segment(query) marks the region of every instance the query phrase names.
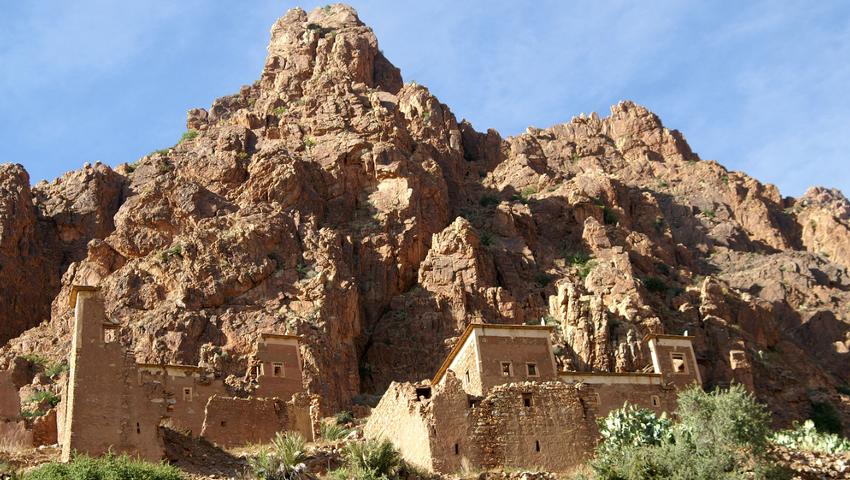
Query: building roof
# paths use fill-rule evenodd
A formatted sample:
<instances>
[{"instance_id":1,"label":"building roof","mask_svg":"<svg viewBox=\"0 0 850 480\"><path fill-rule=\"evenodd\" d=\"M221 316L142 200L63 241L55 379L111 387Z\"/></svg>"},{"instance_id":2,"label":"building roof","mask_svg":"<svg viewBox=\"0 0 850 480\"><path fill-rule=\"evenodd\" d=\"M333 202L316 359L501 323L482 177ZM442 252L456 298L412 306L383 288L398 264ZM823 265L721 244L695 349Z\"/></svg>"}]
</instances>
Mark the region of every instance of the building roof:
<instances>
[{"instance_id":1,"label":"building roof","mask_svg":"<svg viewBox=\"0 0 850 480\"><path fill-rule=\"evenodd\" d=\"M466 343L473 330L477 328L517 330L544 330L553 331L554 327L546 325L522 325L500 324L471 323L466 328L447 357L444 361L431 381L431 385L436 385L442 378L454 359Z\"/></svg>"},{"instance_id":2,"label":"building roof","mask_svg":"<svg viewBox=\"0 0 850 480\"><path fill-rule=\"evenodd\" d=\"M643 339L644 342L648 342L649 340L656 339L661 339L680 340L684 339L687 340L691 340L695 337L691 336L681 335L659 334L651 333L646 335Z\"/></svg>"},{"instance_id":3,"label":"building roof","mask_svg":"<svg viewBox=\"0 0 850 480\"><path fill-rule=\"evenodd\" d=\"M98 291L101 289L98 287L92 286L76 285L72 285L71 290L69 297L69 304L70 308L74 309L76 305L77 296L78 292L85 291Z\"/></svg>"},{"instance_id":4,"label":"building roof","mask_svg":"<svg viewBox=\"0 0 850 480\"><path fill-rule=\"evenodd\" d=\"M259 334L261 338L273 338L292 339L299 340L300 336L296 335L286 334L281 334L269 332L264 332Z\"/></svg>"}]
</instances>

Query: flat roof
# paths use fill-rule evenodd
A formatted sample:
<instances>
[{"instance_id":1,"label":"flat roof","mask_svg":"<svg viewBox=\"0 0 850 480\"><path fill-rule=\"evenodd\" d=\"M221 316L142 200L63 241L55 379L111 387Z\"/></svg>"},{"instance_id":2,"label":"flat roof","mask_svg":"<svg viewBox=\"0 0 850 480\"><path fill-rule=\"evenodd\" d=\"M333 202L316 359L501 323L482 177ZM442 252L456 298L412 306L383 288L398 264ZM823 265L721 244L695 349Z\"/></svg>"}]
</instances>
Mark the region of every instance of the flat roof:
<instances>
[{"instance_id":1,"label":"flat roof","mask_svg":"<svg viewBox=\"0 0 850 480\"><path fill-rule=\"evenodd\" d=\"M643 341L647 342L652 339L663 339L680 340L684 339L691 340L695 337L691 336L681 335L659 334L651 333L644 336Z\"/></svg>"},{"instance_id":2,"label":"flat roof","mask_svg":"<svg viewBox=\"0 0 850 480\"><path fill-rule=\"evenodd\" d=\"M189 370L198 371L205 371L204 367L192 366L194 365L172 364L165 364L143 363L136 363L137 367L144 368L149 368L166 369L170 368L177 369Z\"/></svg>"},{"instance_id":3,"label":"flat roof","mask_svg":"<svg viewBox=\"0 0 850 480\"><path fill-rule=\"evenodd\" d=\"M662 377L663 374L639 372L588 372L566 371L562 371L558 373L558 375L579 376L601 376L624 377Z\"/></svg>"},{"instance_id":4,"label":"flat roof","mask_svg":"<svg viewBox=\"0 0 850 480\"><path fill-rule=\"evenodd\" d=\"M470 323L466 328L451 351L438 370L431 382L431 385L436 385L443 376L454 359L463 347L471 334L476 328L515 330L546 330L550 331L554 330L554 326L542 325L523 325L501 324Z\"/></svg>"},{"instance_id":5,"label":"flat roof","mask_svg":"<svg viewBox=\"0 0 850 480\"><path fill-rule=\"evenodd\" d=\"M296 335L286 334L281 334L269 332L264 332L259 334L261 338L273 338L292 339L299 340L300 336Z\"/></svg>"},{"instance_id":6,"label":"flat roof","mask_svg":"<svg viewBox=\"0 0 850 480\"><path fill-rule=\"evenodd\" d=\"M77 296L78 292L87 291L99 291L101 288L93 286L77 285L72 285L70 294L69 299L69 304L70 308L74 309L76 305Z\"/></svg>"}]
</instances>

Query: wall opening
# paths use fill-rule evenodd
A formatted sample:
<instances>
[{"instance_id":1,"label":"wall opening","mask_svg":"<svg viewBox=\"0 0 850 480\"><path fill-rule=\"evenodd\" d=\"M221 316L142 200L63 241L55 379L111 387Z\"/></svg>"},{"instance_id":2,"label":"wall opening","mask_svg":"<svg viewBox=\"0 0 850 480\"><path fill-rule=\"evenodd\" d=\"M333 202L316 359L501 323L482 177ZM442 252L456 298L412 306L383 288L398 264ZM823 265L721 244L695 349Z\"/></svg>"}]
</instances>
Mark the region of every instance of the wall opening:
<instances>
[{"instance_id":1,"label":"wall opening","mask_svg":"<svg viewBox=\"0 0 850 480\"><path fill-rule=\"evenodd\" d=\"M136 425L136 430L137 434L140 434L141 433L140 428L140 423L137 422Z\"/></svg>"},{"instance_id":2,"label":"wall opening","mask_svg":"<svg viewBox=\"0 0 850 480\"><path fill-rule=\"evenodd\" d=\"M535 450L536 452L540 452L540 445L539 440L535 440Z\"/></svg>"},{"instance_id":3,"label":"wall opening","mask_svg":"<svg viewBox=\"0 0 850 480\"><path fill-rule=\"evenodd\" d=\"M660 405L660 399L658 395L652 395L651 398L651 403L653 407L659 407Z\"/></svg>"},{"instance_id":4,"label":"wall opening","mask_svg":"<svg viewBox=\"0 0 850 480\"><path fill-rule=\"evenodd\" d=\"M460 444L456 443L454 445L454 453L455 455L459 455L459 445Z\"/></svg>"},{"instance_id":5,"label":"wall opening","mask_svg":"<svg viewBox=\"0 0 850 480\"><path fill-rule=\"evenodd\" d=\"M481 401L481 397L473 396L474 395L469 395L467 396L468 402L468 408L473 408L477 407L480 403Z\"/></svg>"},{"instance_id":6,"label":"wall opening","mask_svg":"<svg viewBox=\"0 0 850 480\"><path fill-rule=\"evenodd\" d=\"M503 376L507 377L512 376L512 366L511 362L501 362L501 368L502 376Z\"/></svg>"},{"instance_id":7,"label":"wall opening","mask_svg":"<svg viewBox=\"0 0 850 480\"><path fill-rule=\"evenodd\" d=\"M416 387L415 391L417 398L417 400L427 399L431 398L431 387L429 386L423 386L421 387Z\"/></svg>"},{"instance_id":8,"label":"wall opening","mask_svg":"<svg viewBox=\"0 0 850 480\"><path fill-rule=\"evenodd\" d=\"M527 375L530 377L537 377L538 375L537 364L532 362L530 362L526 364L527 371Z\"/></svg>"},{"instance_id":9,"label":"wall opening","mask_svg":"<svg viewBox=\"0 0 850 480\"><path fill-rule=\"evenodd\" d=\"M532 394L528 393L523 393L522 396L523 405L525 408L529 408L533 406L533 401Z\"/></svg>"},{"instance_id":10,"label":"wall opening","mask_svg":"<svg viewBox=\"0 0 850 480\"><path fill-rule=\"evenodd\" d=\"M283 377L284 375L284 364L281 362L274 362L272 365L272 375L275 377Z\"/></svg>"},{"instance_id":11,"label":"wall opening","mask_svg":"<svg viewBox=\"0 0 850 480\"><path fill-rule=\"evenodd\" d=\"M465 379L467 386L470 382L470 372L467 370L465 373Z\"/></svg>"},{"instance_id":12,"label":"wall opening","mask_svg":"<svg viewBox=\"0 0 850 480\"><path fill-rule=\"evenodd\" d=\"M685 361L685 354L678 352L671 352L671 361L674 374L675 373L687 373L687 365Z\"/></svg>"},{"instance_id":13,"label":"wall opening","mask_svg":"<svg viewBox=\"0 0 850 480\"><path fill-rule=\"evenodd\" d=\"M227 426L227 422L225 420L221 420L220 422L220 426L222 427L226 427Z\"/></svg>"},{"instance_id":14,"label":"wall opening","mask_svg":"<svg viewBox=\"0 0 850 480\"><path fill-rule=\"evenodd\" d=\"M193 393L191 387L184 387L183 390L183 400L186 401L192 401Z\"/></svg>"}]
</instances>

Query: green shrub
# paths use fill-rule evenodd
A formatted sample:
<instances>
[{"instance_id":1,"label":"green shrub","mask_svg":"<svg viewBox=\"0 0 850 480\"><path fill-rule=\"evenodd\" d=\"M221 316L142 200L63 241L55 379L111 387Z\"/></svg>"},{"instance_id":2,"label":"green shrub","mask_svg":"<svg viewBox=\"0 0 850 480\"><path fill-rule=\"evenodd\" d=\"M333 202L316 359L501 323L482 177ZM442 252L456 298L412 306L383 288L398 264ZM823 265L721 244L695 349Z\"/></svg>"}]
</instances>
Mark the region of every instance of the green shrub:
<instances>
[{"instance_id":1,"label":"green shrub","mask_svg":"<svg viewBox=\"0 0 850 480\"><path fill-rule=\"evenodd\" d=\"M299 433L291 432L277 433L270 448L263 449L257 456L249 459L249 465L258 480L297 480L314 478L307 470L305 462L307 458L304 439Z\"/></svg>"},{"instance_id":2,"label":"green shrub","mask_svg":"<svg viewBox=\"0 0 850 480\"><path fill-rule=\"evenodd\" d=\"M49 360L45 357L36 353L28 353L30 354L21 355L23 359L36 366L45 367L49 364Z\"/></svg>"},{"instance_id":3,"label":"green shrub","mask_svg":"<svg viewBox=\"0 0 850 480\"><path fill-rule=\"evenodd\" d=\"M349 443L345 448L344 457L345 462L343 467L330 473L330 478L339 480L353 478L360 480L380 480L398 478L399 474L405 466L399 453L389 441L368 440L364 442Z\"/></svg>"},{"instance_id":4,"label":"green shrub","mask_svg":"<svg viewBox=\"0 0 850 480\"><path fill-rule=\"evenodd\" d=\"M493 245L494 240L493 235L493 234L487 231L483 231L480 235L480 239L481 245L486 246L484 247Z\"/></svg>"},{"instance_id":5,"label":"green shrub","mask_svg":"<svg viewBox=\"0 0 850 480\"><path fill-rule=\"evenodd\" d=\"M537 285L542 288L550 284L553 278L548 274L544 272L539 272L535 275L534 280Z\"/></svg>"},{"instance_id":6,"label":"green shrub","mask_svg":"<svg viewBox=\"0 0 850 480\"><path fill-rule=\"evenodd\" d=\"M671 437L672 422L663 414L659 419L654 412L626 403L623 408L612 411L604 418L598 420L602 441L601 448L606 452L618 450L628 447L657 446L670 441Z\"/></svg>"},{"instance_id":7,"label":"green shrub","mask_svg":"<svg viewBox=\"0 0 850 480\"><path fill-rule=\"evenodd\" d=\"M166 262L172 258L182 258L182 245L178 244L162 252L159 257L162 262Z\"/></svg>"},{"instance_id":8,"label":"green shrub","mask_svg":"<svg viewBox=\"0 0 850 480\"><path fill-rule=\"evenodd\" d=\"M605 480L692 479L772 479L785 478L784 472L768 460L765 454L769 435L769 416L764 406L760 404L739 384L728 389L707 393L697 387L679 393L677 414L678 422L669 427L656 424L651 416L637 412L615 411L600 424L604 440L597 449L597 454L590 464L596 478Z\"/></svg>"},{"instance_id":9,"label":"green shrub","mask_svg":"<svg viewBox=\"0 0 850 480\"><path fill-rule=\"evenodd\" d=\"M585 280L596 265L596 260L591 260L583 264L578 267L578 273L581 280Z\"/></svg>"},{"instance_id":10,"label":"green shrub","mask_svg":"<svg viewBox=\"0 0 850 480\"><path fill-rule=\"evenodd\" d=\"M23 403L30 404L39 404L45 402L49 404L51 408L55 406L60 402L60 397L54 393L50 391L37 391Z\"/></svg>"},{"instance_id":11,"label":"green shrub","mask_svg":"<svg viewBox=\"0 0 850 480\"><path fill-rule=\"evenodd\" d=\"M44 372L48 377L53 378L57 377L68 371L68 364L65 362L61 362L57 363L53 363L46 367Z\"/></svg>"},{"instance_id":12,"label":"green shrub","mask_svg":"<svg viewBox=\"0 0 850 480\"><path fill-rule=\"evenodd\" d=\"M603 206L602 209L603 216L603 220L606 225L616 225L618 222L617 216L616 216L611 208L607 206Z\"/></svg>"},{"instance_id":13,"label":"green shrub","mask_svg":"<svg viewBox=\"0 0 850 480\"><path fill-rule=\"evenodd\" d=\"M669 288L665 282L661 279L656 277L649 277L645 279L644 278L643 283L644 287L651 292L658 293L665 293Z\"/></svg>"},{"instance_id":14,"label":"green shrub","mask_svg":"<svg viewBox=\"0 0 850 480\"><path fill-rule=\"evenodd\" d=\"M843 431L843 428L840 415L833 405L827 402L815 402L811 402L810 418L819 432L831 433L840 435Z\"/></svg>"},{"instance_id":15,"label":"green shrub","mask_svg":"<svg viewBox=\"0 0 850 480\"><path fill-rule=\"evenodd\" d=\"M316 143L314 139L310 137L306 137L303 141L304 147L308 150L312 148L316 145Z\"/></svg>"},{"instance_id":16,"label":"green shrub","mask_svg":"<svg viewBox=\"0 0 850 480\"><path fill-rule=\"evenodd\" d=\"M714 219L716 216L716 211L711 209L707 210L705 210L702 212L707 218Z\"/></svg>"},{"instance_id":17,"label":"green shrub","mask_svg":"<svg viewBox=\"0 0 850 480\"><path fill-rule=\"evenodd\" d=\"M284 115L287 111L287 106L283 105L285 106L280 106L273 109L273 114L277 115L275 116L280 116Z\"/></svg>"},{"instance_id":18,"label":"green shrub","mask_svg":"<svg viewBox=\"0 0 850 480\"><path fill-rule=\"evenodd\" d=\"M320 437L326 440L333 441L343 439L349 435L350 431L349 429L340 424L329 422L322 422L320 425Z\"/></svg>"},{"instance_id":19,"label":"green shrub","mask_svg":"<svg viewBox=\"0 0 850 480\"><path fill-rule=\"evenodd\" d=\"M529 186L522 189L518 194L514 194L512 197L513 200L525 204L527 204L530 199L537 193L537 189L533 186Z\"/></svg>"},{"instance_id":20,"label":"green shrub","mask_svg":"<svg viewBox=\"0 0 850 480\"><path fill-rule=\"evenodd\" d=\"M793 428L777 432L771 436L771 442L777 445L797 450L803 450L820 452L833 454L837 453L850 452L850 440L844 438L832 433L819 433L813 421L808 420L801 424L795 424Z\"/></svg>"},{"instance_id":21,"label":"green shrub","mask_svg":"<svg viewBox=\"0 0 850 480\"><path fill-rule=\"evenodd\" d=\"M334 416L335 421L337 425L347 425L353 423L355 420L354 416L352 412L348 410L342 410L344 411L337 412Z\"/></svg>"},{"instance_id":22,"label":"green shrub","mask_svg":"<svg viewBox=\"0 0 850 480\"><path fill-rule=\"evenodd\" d=\"M479 201L479 205L483 207L491 207L499 204L500 202L499 198L493 195L483 195Z\"/></svg>"},{"instance_id":23,"label":"green shrub","mask_svg":"<svg viewBox=\"0 0 850 480\"><path fill-rule=\"evenodd\" d=\"M189 129L189 130L183 133L179 142L177 143L182 143L186 141L190 141L198 137L199 133L198 131L193 129Z\"/></svg>"},{"instance_id":24,"label":"green shrub","mask_svg":"<svg viewBox=\"0 0 850 480\"><path fill-rule=\"evenodd\" d=\"M75 456L69 463L65 464L52 462L41 465L25 474L23 478L27 480L177 480L184 478L177 468L163 463L157 464L137 460L125 455L116 456L109 453L102 457L94 458L82 455Z\"/></svg>"}]
</instances>

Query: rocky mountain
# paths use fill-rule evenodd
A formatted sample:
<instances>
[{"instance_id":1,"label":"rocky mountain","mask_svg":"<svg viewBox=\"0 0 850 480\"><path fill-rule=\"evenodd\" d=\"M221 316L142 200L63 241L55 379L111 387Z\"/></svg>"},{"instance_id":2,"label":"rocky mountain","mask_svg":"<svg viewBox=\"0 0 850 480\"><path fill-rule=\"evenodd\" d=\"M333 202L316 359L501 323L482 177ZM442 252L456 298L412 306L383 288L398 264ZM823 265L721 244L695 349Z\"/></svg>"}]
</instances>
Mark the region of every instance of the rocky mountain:
<instances>
[{"instance_id":1,"label":"rocky mountain","mask_svg":"<svg viewBox=\"0 0 850 480\"><path fill-rule=\"evenodd\" d=\"M186 135L178 144L114 169L100 163L33 187L20 165L0 165L0 358L0 367L22 364L16 358L33 351L60 360L69 351L71 310L66 305L71 284L102 285L110 316L121 323L121 339L139 360L199 364L216 368L236 386L257 332L274 329L302 335L308 390L321 395L326 412L338 411L367 394L378 394L392 381L430 378L463 327L473 321L558 324L558 356L563 368L608 371L638 371L651 363L642 336L653 331L693 335L706 387L745 382L772 408L778 425L826 408L850 426L850 311L850 202L838 191L814 187L800 199L783 198L776 188L697 156L678 131L667 129L650 110L626 101L612 107L608 117L582 115L562 124L504 139L494 130L483 133L457 118L423 86L407 82L380 51L375 35L348 6L334 5L309 12L294 8L274 24L266 62L259 81L188 115Z\"/></svg>"}]
</instances>

